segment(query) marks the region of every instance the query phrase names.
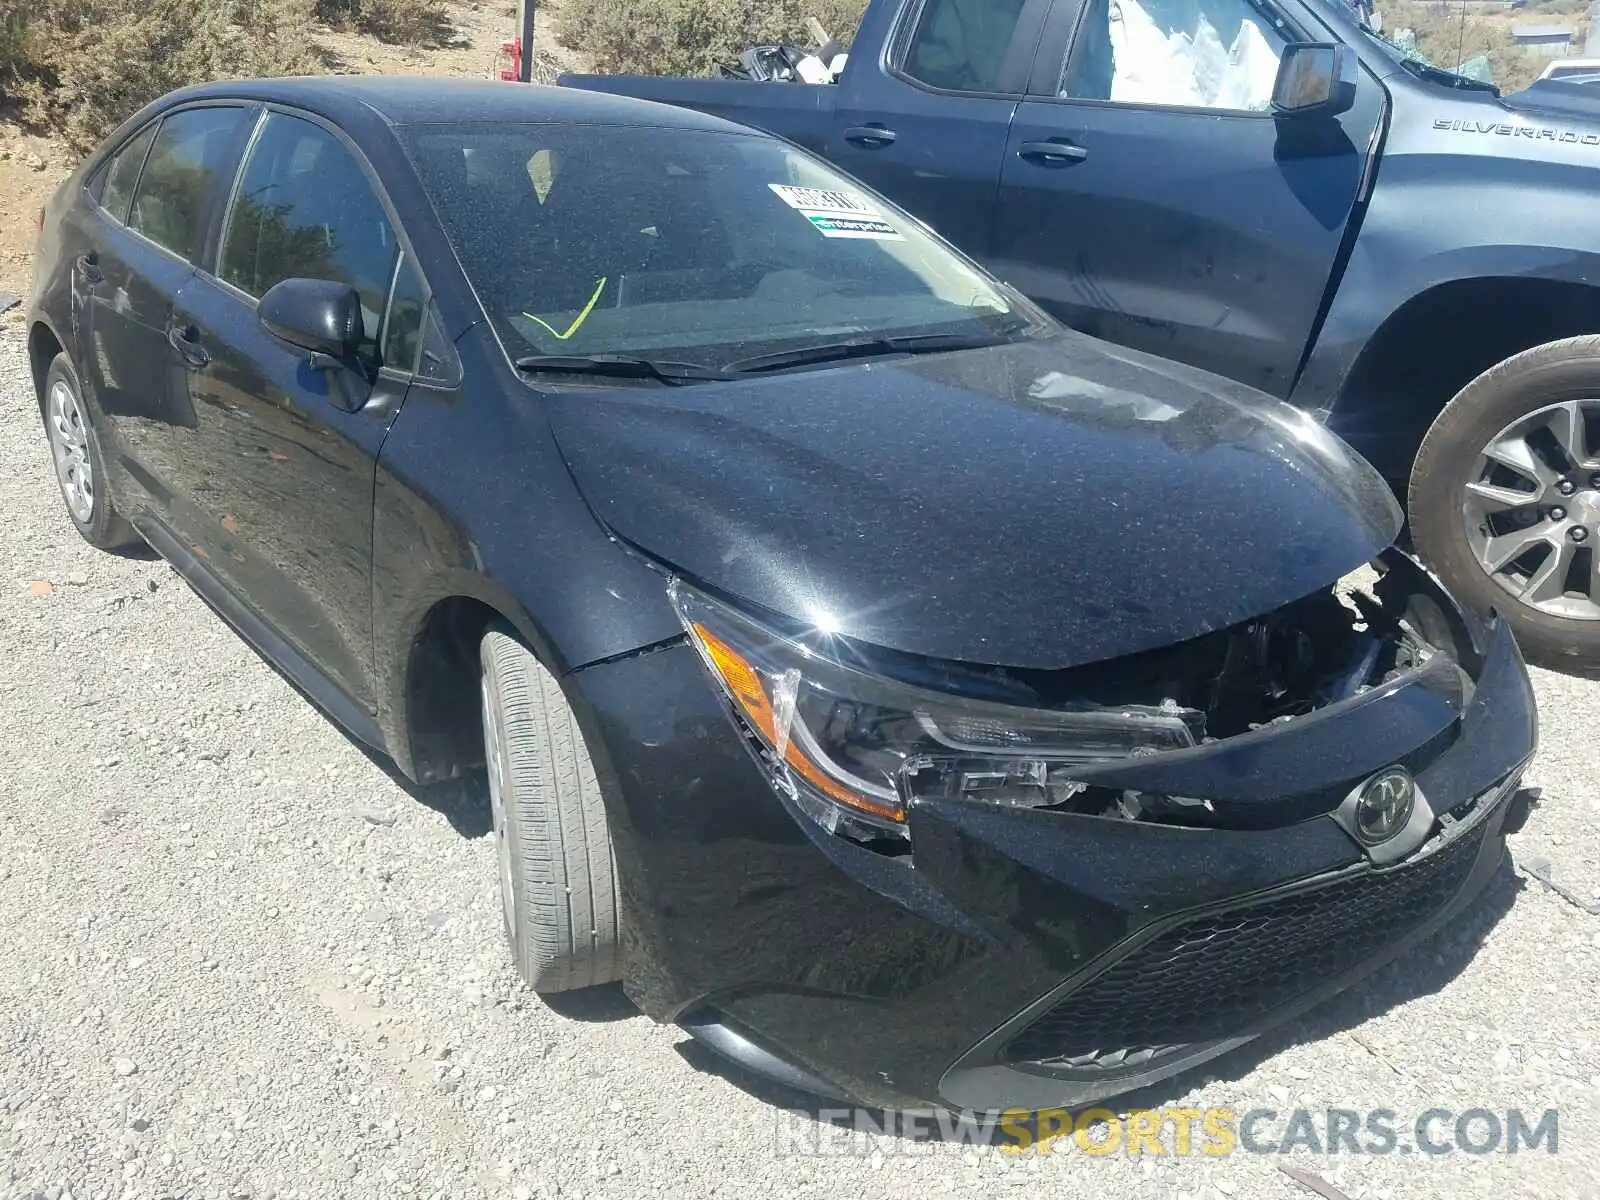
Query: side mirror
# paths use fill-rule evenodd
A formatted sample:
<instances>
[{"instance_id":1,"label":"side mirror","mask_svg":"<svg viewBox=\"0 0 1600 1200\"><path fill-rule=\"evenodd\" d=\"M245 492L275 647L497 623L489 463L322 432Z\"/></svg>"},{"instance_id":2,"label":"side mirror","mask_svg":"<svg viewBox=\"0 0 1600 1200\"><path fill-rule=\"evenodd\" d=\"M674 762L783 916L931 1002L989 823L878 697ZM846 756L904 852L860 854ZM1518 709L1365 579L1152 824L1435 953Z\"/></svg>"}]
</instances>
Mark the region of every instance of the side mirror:
<instances>
[{"instance_id":1,"label":"side mirror","mask_svg":"<svg viewBox=\"0 0 1600 1200\"><path fill-rule=\"evenodd\" d=\"M1272 94L1271 108L1274 114L1282 118L1331 117L1349 110L1354 105L1358 75L1358 64L1355 53L1348 47L1338 43L1306 43L1289 43L1284 49Z\"/></svg>"},{"instance_id":2,"label":"side mirror","mask_svg":"<svg viewBox=\"0 0 1600 1200\"><path fill-rule=\"evenodd\" d=\"M276 284L261 297L257 310L258 320L268 332L291 345L344 362L353 360L364 338L364 322L359 294L349 285L326 280L291 277Z\"/></svg>"}]
</instances>

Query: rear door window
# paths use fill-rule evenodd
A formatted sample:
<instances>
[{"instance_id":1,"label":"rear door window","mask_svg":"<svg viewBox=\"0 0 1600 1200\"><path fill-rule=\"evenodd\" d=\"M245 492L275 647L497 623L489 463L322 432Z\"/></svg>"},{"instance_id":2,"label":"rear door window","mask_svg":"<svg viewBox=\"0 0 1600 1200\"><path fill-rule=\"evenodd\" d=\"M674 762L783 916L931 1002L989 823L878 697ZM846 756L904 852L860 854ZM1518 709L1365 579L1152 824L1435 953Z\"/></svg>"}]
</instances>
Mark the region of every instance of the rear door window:
<instances>
[{"instance_id":1,"label":"rear door window","mask_svg":"<svg viewBox=\"0 0 1600 1200\"><path fill-rule=\"evenodd\" d=\"M240 179L223 242L218 273L221 279L256 299L285 278L311 278L349 284L361 296L365 336L362 352L376 359L380 324L395 266L398 239L383 207L359 162L335 135L313 122L274 111L256 139Z\"/></svg>"},{"instance_id":2,"label":"rear door window","mask_svg":"<svg viewBox=\"0 0 1600 1200\"><path fill-rule=\"evenodd\" d=\"M1002 91L1002 71L1017 30L1025 0L926 0L910 40L901 69L909 76L930 86L951 91L989 93Z\"/></svg>"},{"instance_id":3,"label":"rear door window","mask_svg":"<svg viewBox=\"0 0 1600 1200\"><path fill-rule=\"evenodd\" d=\"M219 175L229 169L236 138L247 113L239 107L209 107L178 112L163 119L139 178L129 211L128 225L152 241L191 262L197 260L204 241L207 206Z\"/></svg>"},{"instance_id":4,"label":"rear door window","mask_svg":"<svg viewBox=\"0 0 1600 1200\"><path fill-rule=\"evenodd\" d=\"M126 222L133 193L156 131L156 123L152 122L113 156L105 171L100 199L101 206L117 221Z\"/></svg>"}]
</instances>

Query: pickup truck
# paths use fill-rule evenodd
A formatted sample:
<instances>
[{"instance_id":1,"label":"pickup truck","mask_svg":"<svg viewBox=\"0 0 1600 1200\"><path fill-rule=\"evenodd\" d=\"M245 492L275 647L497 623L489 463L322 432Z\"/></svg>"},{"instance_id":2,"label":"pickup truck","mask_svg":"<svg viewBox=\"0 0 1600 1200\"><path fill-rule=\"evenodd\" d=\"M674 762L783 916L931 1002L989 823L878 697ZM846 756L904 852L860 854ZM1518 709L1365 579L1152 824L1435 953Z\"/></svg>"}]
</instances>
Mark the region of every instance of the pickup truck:
<instances>
[{"instance_id":1,"label":"pickup truck","mask_svg":"<svg viewBox=\"0 0 1600 1200\"><path fill-rule=\"evenodd\" d=\"M1600 96L1584 85L1546 79L1515 95L1429 64L1384 40L1343 0L871 0L836 81L814 84L712 78L564 75L559 83L692 107L773 132L824 156L914 215L1075 329L1231 376L1315 413L1367 455L1406 502L1414 546L1464 603L1508 616L1528 657L1567 670L1600 671L1600 221Z\"/></svg>"}]
</instances>

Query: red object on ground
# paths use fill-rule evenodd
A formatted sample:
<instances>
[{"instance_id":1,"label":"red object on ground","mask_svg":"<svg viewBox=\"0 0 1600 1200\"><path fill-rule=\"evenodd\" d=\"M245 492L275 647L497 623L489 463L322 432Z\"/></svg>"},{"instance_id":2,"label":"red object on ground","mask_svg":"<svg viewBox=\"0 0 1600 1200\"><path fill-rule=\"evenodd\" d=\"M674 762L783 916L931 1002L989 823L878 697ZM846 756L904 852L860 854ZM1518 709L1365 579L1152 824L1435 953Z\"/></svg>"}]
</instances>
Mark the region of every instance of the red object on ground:
<instances>
[{"instance_id":1,"label":"red object on ground","mask_svg":"<svg viewBox=\"0 0 1600 1200\"><path fill-rule=\"evenodd\" d=\"M520 74L522 45L520 36L502 43L496 61L496 77L503 81L520 81Z\"/></svg>"}]
</instances>

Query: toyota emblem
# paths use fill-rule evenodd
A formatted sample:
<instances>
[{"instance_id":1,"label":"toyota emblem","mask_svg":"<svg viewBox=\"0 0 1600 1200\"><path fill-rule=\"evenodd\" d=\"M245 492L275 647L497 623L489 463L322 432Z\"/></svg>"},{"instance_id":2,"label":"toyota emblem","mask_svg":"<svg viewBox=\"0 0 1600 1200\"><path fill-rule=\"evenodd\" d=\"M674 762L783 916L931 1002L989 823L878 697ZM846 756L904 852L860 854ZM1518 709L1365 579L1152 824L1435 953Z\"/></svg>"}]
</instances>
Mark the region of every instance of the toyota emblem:
<instances>
[{"instance_id":1,"label":"toyota emblem","mask_svg":"<svg viewBox=\"0 0 1600 1200\"><path fill-rule=\"evenodd\" d=\"M1355 833L1363 845L1372 846L1387 841L1408 826L1416 800L1416 788L1412 775L1402 767L1389 767L1372 778L1361 788L1355 811Z\"/></svg>"}]
</instances>

